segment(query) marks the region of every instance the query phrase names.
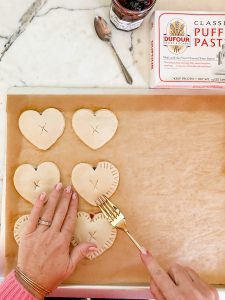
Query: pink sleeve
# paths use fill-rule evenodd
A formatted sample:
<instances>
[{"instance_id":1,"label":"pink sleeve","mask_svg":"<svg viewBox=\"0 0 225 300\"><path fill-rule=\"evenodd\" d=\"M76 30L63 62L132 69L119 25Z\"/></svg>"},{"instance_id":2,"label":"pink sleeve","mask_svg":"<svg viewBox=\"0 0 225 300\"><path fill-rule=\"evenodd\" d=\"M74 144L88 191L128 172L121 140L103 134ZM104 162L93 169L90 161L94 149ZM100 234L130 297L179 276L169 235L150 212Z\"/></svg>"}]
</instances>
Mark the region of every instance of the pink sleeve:
<instances>
[{"instance_id":1,"label":"pink sleeve","mask_svg":"<svg viewBox=\"0 0 225 300\"><path fill-rule=\"evenodd\" d=\"M15 276L15 271L13 270L6 278L2 284L0 286L0 300L37 300L37 298L36 298L25 289L17 280Z\"/></svg>"}]
</instances>

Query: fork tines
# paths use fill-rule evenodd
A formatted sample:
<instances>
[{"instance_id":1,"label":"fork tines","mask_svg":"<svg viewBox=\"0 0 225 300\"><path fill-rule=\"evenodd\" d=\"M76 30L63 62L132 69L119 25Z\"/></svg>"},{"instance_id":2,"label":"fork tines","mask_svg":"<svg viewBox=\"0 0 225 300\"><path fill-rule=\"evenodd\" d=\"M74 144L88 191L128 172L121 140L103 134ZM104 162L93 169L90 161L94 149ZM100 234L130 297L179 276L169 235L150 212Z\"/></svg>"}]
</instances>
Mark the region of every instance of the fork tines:
<instances>
[{"instance_id":1,"label":"fork tines","mask_svg":"<svg viewBox=\"0 0 225 300\"><path fill-rule=\"evenodd\" d=\"M105 204L103 203L109 200L108 199L105 195L101 195L101 197L100 195L96 201L96 204L99 205Z\"/></svg>"},{"instance_id":2,"label":"fork tines","mask_svg":"<svg viewBox=\"0 0 225 300\"><path fill-rule=\"evenodd\" d=\"M103 196L100 196L96 202L96 203L100 208L101 210L107 218L108 220L109 218L111 222L119 216L119 212L117 208L113 205L105 195L101 195Z\"/></svg>"},{"instance_id":3,"label":"fork tines","mask_svg":"<svg viewBox=\"0 0 225 300\"><path fill-rule=\"evenodd\" d=\"M136 240L129 232L127 228L126 223L125 217L121 211L104 195L102 195L97 199L96 203L101 210L104 215L107 219L110 224L115 228L123 230L128 236L138 249L142 251L142 247L141 246Z\"/></svg>"}]
</instances>

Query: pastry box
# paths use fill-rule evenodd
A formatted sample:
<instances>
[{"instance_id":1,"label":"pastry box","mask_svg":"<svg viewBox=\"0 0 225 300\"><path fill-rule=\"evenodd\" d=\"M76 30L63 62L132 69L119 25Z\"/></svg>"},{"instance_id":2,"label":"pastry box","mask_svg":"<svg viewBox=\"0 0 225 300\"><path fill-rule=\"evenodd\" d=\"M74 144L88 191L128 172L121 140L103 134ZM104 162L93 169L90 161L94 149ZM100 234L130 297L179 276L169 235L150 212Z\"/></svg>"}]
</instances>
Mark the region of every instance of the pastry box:
<instances>
[{"instance_id":1,"label":"pastry box","mask_svg":"<svg viewBox=\"0 0 225 300\"><path fill-rule=\"evenodd\" d=\"M200 88L217 89L224 89L225 85L225 12L185 11L155 11L151 18L151 63L150 84L152 88L191 88L196 89Z\"/></svg>"}]
</instances>

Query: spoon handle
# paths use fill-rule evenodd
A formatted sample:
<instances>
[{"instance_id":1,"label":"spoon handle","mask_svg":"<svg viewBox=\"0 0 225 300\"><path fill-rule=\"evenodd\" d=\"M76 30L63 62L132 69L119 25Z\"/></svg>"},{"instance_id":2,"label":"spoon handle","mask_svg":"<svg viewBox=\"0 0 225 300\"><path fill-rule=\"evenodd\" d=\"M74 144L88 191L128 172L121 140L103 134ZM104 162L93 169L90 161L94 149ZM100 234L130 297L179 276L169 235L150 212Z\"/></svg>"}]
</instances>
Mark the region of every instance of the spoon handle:
<instances>
[{"instance_id":1,"label":"spoon handle","mask_svg":"<svg viewBox=\"0 0 225 300\"><path fill-rule=\"evenodd\" d=\"M131 76L124 65L117 52L112 43L111 42L109 43L115 54L121 67L121 69L128 84L132 84L133 82L133 80Z\"/></svg>"}]
</instances>

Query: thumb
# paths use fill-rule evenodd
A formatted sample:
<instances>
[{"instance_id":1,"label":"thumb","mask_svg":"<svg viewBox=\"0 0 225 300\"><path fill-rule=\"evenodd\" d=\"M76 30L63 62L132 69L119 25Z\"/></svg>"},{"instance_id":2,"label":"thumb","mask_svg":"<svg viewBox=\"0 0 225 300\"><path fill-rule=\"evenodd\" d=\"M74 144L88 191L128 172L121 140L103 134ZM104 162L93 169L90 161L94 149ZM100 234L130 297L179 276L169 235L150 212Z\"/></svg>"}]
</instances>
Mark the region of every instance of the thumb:
<instances>
[{"instance_id":1,"label":"thumb","mask_svg":"<svg viewBox=\"0 0 225 300\"><path fill-rule=\"evenodd\" d=\"M74 268L75 268L78 263L90 253L95 251L97 250L97 246L95 244L91 243L81 243L74 247L74 248L71 253L71 258Z\"/></svg>"}]
</instances>

